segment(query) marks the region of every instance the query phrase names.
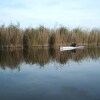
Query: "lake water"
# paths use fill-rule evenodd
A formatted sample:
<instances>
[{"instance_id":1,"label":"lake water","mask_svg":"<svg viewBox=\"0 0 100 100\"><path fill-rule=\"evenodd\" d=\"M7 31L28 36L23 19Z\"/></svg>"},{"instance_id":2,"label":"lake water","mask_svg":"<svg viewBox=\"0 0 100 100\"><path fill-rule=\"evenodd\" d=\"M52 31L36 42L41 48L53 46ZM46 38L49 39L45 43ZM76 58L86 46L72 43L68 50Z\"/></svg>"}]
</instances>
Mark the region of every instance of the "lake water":
<instances>
[{"instance_id":1,"label":"lake water","mask_svg":"<svg viewBox=\"0 0 100 100\"><path fill-rule=\"evenodd\" d=\"M75 51L59 51L59 49L38 48L34 48L22 50L20 49L12 50L14 49L6 50L0 50L0 100L100 100L100 47L94 47L96 48L91 48L79 49Z\"/></svg>"}]
</instances>

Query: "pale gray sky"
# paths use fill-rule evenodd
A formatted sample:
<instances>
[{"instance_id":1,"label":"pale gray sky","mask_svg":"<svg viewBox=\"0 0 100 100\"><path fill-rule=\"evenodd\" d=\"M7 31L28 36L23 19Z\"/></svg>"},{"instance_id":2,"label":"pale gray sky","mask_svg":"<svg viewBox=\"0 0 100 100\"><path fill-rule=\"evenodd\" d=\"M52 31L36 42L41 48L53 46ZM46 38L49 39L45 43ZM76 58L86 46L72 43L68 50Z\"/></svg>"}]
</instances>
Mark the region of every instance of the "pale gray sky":
<instances>
[{"instance_id":1,"label":"pale gray sky","mask_svg":"<svg viewBox=\"0 0 100 100\"><path fill-rule=\"evenodd\" d=\"M60 26L58 25L73 27L79 27L77 26L84 27L90 27L88 28L96 27L100 27L100 0L0 0L0 25L4 24L7 25L11 23L11 22L16 24L17 22L21 22L20 23L22 27L26 27L30 26L35 27L41 25L43 25L49 27L53 27L56 25Z\"/></svg>"}]
</instances>

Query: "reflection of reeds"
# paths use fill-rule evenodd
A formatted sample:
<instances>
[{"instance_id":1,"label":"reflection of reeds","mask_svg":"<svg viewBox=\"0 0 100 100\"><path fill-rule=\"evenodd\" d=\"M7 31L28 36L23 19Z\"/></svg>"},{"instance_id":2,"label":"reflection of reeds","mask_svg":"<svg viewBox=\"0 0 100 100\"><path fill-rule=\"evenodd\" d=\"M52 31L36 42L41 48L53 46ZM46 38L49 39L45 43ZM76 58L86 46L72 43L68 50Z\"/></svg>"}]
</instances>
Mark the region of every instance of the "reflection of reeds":
<instances>
[{"instance_id":1,"label":"reflection of reeds","mask_svg":"<svg viewBox=\"0 0 100 100\"><path fill-rule=\"evenodd\" d=\"M22 61L23 57L22 53L22 49L13 49L15 50L11 49L3 49L5 50L1 50L0 53L0 65L4 70L6 66L7 67L8 67L12 69L19 67L18 66Z\"/></svg>"},{"instance_id":2,"label":"reflection of reeds","mask_svg":"<svg viewBox=\"0 0 100 100\"><path fill-rule=\"evenodd\" d=\"M0 51L0 68L1 66L4 70L7 67L12 68L10 69L18 68L18 65L24 61L25 62L29 64L37 64L43 67L46 64L51 60L53 60L61 64L65 64L66 63L70 60L77 62L79 62L85 59L90 58L95 60L99 58L100 56L100 48L97 47L93 48L82 49L82 50L80 49L76 50L76 53L72 51L68 51L60 52L58 48L49 48L45 47L47 48L41 47L36 47L32 48L27 48L23 50L18 48L19 49L10 48L12 49L5 49Z\"/></svg>"},{"instance_id":3,"label":"reflection of reeds","mask_svg":"<svg viewBox=\"0 0 100 100\"><path fill-rule=\"evenodd\" d=\"M24 61L27 63L34 64L40 64L42 66L47 63L48 63L49 59L48 50L47 48L45 49L41 47L37 48L38 47L34 48L24 49L23 52Z\"/></svg>"},{"instance_id":4,"label":"reflection of reeds","mask_svg":"<svg viewBox=\"0 0 100 100\"><path fill-rule=\"evenodd\" d=\"M39 46L48 46L53 47L59 45L69 45L73 42L76 42L78 46L79 45L89 45L87 46L94 45L100 45L100 30L98 29L84 30L80 28L71 29L71 30L65 27L61 27L54 29L49 29L43 26L41 26L37 28L30 28L32 27L24 29L23 29L19 27L19 23L18 25L14 25L12 24L7 27L3 26L5 25L0 26L0 47L21 47L25 46L23 47Z\"/></svg>"}]
</instances>

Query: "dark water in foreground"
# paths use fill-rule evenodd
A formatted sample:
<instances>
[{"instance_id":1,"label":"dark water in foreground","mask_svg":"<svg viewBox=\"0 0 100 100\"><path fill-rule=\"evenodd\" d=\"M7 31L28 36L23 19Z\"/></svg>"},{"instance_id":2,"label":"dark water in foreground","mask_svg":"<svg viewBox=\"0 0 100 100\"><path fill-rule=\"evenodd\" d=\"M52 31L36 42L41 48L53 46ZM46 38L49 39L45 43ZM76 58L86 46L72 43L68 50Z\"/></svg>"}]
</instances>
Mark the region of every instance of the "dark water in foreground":
<instances>
[{"instance_id":1,"label":"dark water in foreground","mask_svg":"<svg viewBox=\"0 0 100 100\"><path fill-rule=\"evenodd\" d=\"M97 48L90 48L82 49L74 51L66 51L60 52L59 49L36 48L30 49L20 50L22 49L10 50L0 50L0 100L100 100L100 47L95 47Z\"/></svg>"}]
</instances>

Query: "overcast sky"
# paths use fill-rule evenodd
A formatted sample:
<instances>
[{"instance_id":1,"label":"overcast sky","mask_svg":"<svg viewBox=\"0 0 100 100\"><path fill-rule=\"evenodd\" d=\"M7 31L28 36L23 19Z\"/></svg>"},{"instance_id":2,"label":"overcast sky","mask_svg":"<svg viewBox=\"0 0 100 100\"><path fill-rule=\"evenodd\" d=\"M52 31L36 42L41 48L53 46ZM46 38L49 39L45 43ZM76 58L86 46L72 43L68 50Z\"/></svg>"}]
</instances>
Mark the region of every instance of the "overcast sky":
<instances>
[{"instance_id":1,"label":"overcast sky","mask_svg":"<svg viewBox=\"0 0 100 100\"><path fill-rule=\"evenodd\" d=\"M22 27L26 27L30 26L35 27L41 25L43 25L49 27L59 26L60 25L68 27L79 27L77 26L84 27L90 27L88 28L96 27L100 27L100 0L0 0L0 25L4 24L7 25L11 23L11 22L14 23L20 22L20 24Z\"/></svg>"}]
</instances>

